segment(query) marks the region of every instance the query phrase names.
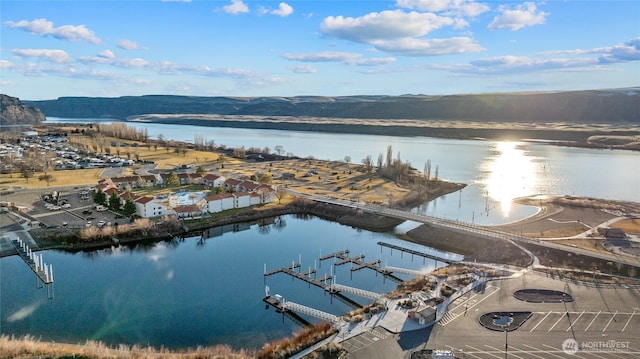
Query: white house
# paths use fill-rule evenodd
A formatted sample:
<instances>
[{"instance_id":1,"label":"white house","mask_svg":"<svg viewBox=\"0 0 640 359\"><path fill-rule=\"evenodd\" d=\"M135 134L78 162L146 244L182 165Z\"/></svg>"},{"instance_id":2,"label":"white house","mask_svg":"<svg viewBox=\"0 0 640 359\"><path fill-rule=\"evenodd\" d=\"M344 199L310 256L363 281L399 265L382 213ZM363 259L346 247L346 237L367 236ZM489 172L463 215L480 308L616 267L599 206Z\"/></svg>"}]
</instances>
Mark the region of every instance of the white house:
<instances>
[{"instance_id":1,"label":"white house","mask_svg":"<svg viewBox=\"0 0 640 359\"><path fill-rule=\"evenodd\" d=\"M261 204L262 202L262 197L260 194L256 193L250 193L250 204L251 206Z\"/></svg>"},{"instance_id":2,"label":"white house","mask_svg":"<svg viewBox=\"0 0 640 359\"><path fill-rule=\"evenodd\" d=\"M134 202L136 206L136 214L141 217L146 218L156 217L170 214L174 214L175 212L169 209L164 203L156 201L154 198L145 196L143 197L137 198Z\"/></svg>"},{"instance_id":3,"label":"white house","mask_svg":"<svg viewBox=\"0 0 640 359\"><path fill-rule=\"evenodd\" d=\"M210 213L215 213L223 211L229 209L235 208L235 199L233 194L227 193L222 193L217 195L205 197L205 199L207 202L207 211Z\"/></svg>"},{"instance_id":4,"label":"white house","mask_svg":"<svg viewBox=\"0 0 640 359\"><path fill-rule=\"evenodd\" d=\"M205 175L203 179L203 184L208 187L214 188L218 187L222 187L224 185L226 178L223 176L213 174L209 173L210 174Z\"/></svg>"},{"instance_id":5,"label":"white house","mask_svg":"<svg viewBox=\"0 0 640 359\"><path fill-rule=\"evenodd\" d=\"M235 200L235 208L243 208L251 206L251 200L250 193L246 192L238 192L233 194L233 196Z\"/></svg>"},{"instance_id":6,"label":"white house","mask_svg":"<svg viewBox=\"0 0 640 359\"><path fill-rule=\"evenodd\" d=\"M226 179L224 183L224 187L227 192L240 192L240 185L243 181L232 178L228 178L230 179Z\"/></svg>"},{"instance_id":7,"label":"white house","mask_svg":"<svg viewBox=\"0 0 640 359\"><path fill-rule=\"evenodd\" d=\"M271 186L266 184L262 184L256 188L255 193L256 193L260 194L262 198L261 203L270 203L276 200L276 190Z\"/></svg>"}]
</instances>

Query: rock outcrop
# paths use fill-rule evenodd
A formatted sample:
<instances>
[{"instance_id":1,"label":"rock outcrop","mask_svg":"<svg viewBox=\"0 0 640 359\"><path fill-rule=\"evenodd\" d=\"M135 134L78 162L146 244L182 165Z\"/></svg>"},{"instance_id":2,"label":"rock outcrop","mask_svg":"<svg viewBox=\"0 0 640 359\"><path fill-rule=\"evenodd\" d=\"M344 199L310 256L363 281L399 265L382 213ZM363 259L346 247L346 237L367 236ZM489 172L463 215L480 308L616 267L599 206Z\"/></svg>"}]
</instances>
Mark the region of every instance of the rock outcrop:
<instances>
[{"instance_id":1,"label":"rock outcrop","mask_svg":"<svg viewBox=\"0 0 640 359\"><path fill-rule=\"evenodd\" d=\"M37 124L46 120L45 116L39 108L28 106L22 103L20 99L3 94L0 94L0 124L5 125L23 125Z\"/></svg>"}]
</instances>

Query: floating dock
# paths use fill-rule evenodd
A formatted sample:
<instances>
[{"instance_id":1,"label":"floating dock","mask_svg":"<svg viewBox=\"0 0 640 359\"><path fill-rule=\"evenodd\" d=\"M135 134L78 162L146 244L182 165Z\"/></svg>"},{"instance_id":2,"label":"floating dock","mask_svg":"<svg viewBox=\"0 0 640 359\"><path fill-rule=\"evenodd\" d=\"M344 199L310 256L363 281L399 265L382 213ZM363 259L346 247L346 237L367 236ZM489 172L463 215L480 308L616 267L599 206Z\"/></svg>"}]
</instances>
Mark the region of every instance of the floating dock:
<instances>
[{"instance_id":1,"label":"floating dock","mask_svg":"<svg viewBox=\"0 0 640 359\"><path fill-rule=\"evenodd\" d=\"M19 238L12 238L11 242L15 248L17 253L20 257L35 274L38 280L43 283L47 290L48 298L53 300L53 268L51 264L44 263L42 255L35 254L27 244Z\"/></svg>"},{"instance_id":2,"label":"floating dock","mask_svg":"<svg viewBox=\"0 0 640 359\"><path fill-rule=\"evenodd\" d=\"M402 253L406 253L424 258L430 259L441 262L449 264L457 262L458 261L440 257L430 254L399 246L383 242L376 243L382 247L390 248L393 252L394 249L399 251Z\"/></svg>"},{"instance_id":3,"label":"floating dock","mask_svg":"<svg viewBox=\"0 0 640 359\"><path fill-rule=\"evenodd\" d=\"M334 265L338 266L350 263L355 265L351 268L351 272L357 271L363 269L370 269L378 273L382 274L385 278L389 278L397 282L402 282L402 279L395 276L390 272L385 269L380 267L381 260L376 260L369 262L364 261L365 256L361 254L357 256L351 257L348 256L349 250L341 251L325 255L320 257L320 261L327 260L333 258L337 259Z\"/></svg>"}]
</instances>

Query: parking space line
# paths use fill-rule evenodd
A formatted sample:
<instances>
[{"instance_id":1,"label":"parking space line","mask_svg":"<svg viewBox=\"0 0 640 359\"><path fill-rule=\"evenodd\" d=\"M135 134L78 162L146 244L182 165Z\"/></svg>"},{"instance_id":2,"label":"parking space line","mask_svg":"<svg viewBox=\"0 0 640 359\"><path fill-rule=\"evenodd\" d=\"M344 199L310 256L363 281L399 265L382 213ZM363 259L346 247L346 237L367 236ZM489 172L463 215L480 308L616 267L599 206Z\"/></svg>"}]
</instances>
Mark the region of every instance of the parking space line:
<instances>
[{"instance_id":1,"label":"parking space line","mask_svg":"<svg viewBox=\"0 0 640 359\"><path fill-rule=\"evenodd\" d=\"M462 352L464 357L468 356L469 355L476 358L482 359L483 358L470 352L466 352L462 349L455 348L451 346L447 345L454 353L457 351L458 351Z\"/></svg>"},{"instance_id":2,"label":"parking space line","mask_svg":"<svg viewBox=\"0 0 640 359\"><path fill-rule=\"evenodd\" d=\"M621 332L624 332L627 327L631 321L633 316L634 316L635 312L635 308L632 314L631 312L631 314L629 318L623 328L622 328Z\"/></svg>"},{"instance_id":3,"label":"parking space line","mask_svg":"<svg viewBox=\"0 0 640 359\"><path fill-rule=\"evenodd\" d=\"M510 350L507 350L507 352L509 356L513 356L517 358L523 359L522 357L515 354ZM504 350L500 350L500 349L484 344L486 345L483 345L497 352L504 352Z\"/></svg>"},{"instance_id":4,"label":"parking space line","mask_svg":"<svg viewBox=\"0 0 640 359\"><path fill-rule=\"evenodd\" d=\"M549 311L533 328L529 331L531 332L537 328L552 312L553 311Z\"/></svg>"},{"instance_id":5,"label":"parking space line","mask_svg":"<svg viewBox=\"0 0 640 359\"><path fill-rule=\"evenodd\" d=\"M493 356L499 359L502 359L502 356L499 356L495 354L491 353L487 351L484 351L474 347L468 345L464 345L470 348L479 353L486 354Z\"/></svg>"},{"instance_id":6,"label":"parking space line","mask_svg":"<svg viewBox=\"0 0 640 359\"><path fill-rule=\"evenodd\" d=\"M589 328L595 321L601 312L600 310L594 317L593 319L587 327L586 327L584 331L586 332Z\"/></svg>"},{"instance_id":7,"label":"parking space line","mask_svg":"<svg viewBox=\"0 0 640 359\"><path fill-rule=\"evenodd\" d=\"M548 330L549 332L568 314L564 314L562 315L561 315L558 319Z\"/></svg>"},{"instance_id":8,"label":"parking space line","mask_svg":"<svg viewBox=\"0 0 640 359\"><path fill-rule=\"evenodd\" d=\"M606 325L603 329L602 332L605 332L607 328L611 323L614 319L618 312L619 311L616 311Z\"/></svg>"},{"instance_id":9,"label":"parking space line","mask_svg":"<svg viewBox=\"0 0 640 359\"><path fill-rule=\"evenodd\" d=\"M572 329L572 328L578 321L585 312L586 311L582 311L576 319L575 321L570 321L570 325L569 326L565 331L568 331Z\"/></svg>"},{"instance_id":10,"label":"parking space line","mask_svg":"<svg viewBox=\"0 0 640 359\"><path fill-rule=\"evenodd\" d=\"M480 295L477 293L472 296L471 296L465 300L464 300L458 305L450 310L448 311L450 312L454 310L455 310L463 305L467 302L472 299L478 295Z\"/></svg>"},{"instance_id":11,"label":"parking space line","mask_svg":"<svg viewBox=\"0 0 640 359\"><path fill-rule=\"evenodd\" d=\"M546 344L543 344L541 345L551 349L553 350L551 351L546 351L545 354L549 354L554 356L557 357L565 359L564 358L566 357L559 355L555 354L555 352L561 352L562 350L558 348L553 347ZM581 356L577 355L579 353L576 353L572 356L575 356L579 358L583 358Z\"/></svg>"},{"instance_id":12,"label":"parking space line","mask_svg":"<svg viewBox=\"0 0 640 359\"><path fill-rule=\"evenodd\" d=\"M510 352L514 350L517 352L519 352L525 354L542 359L546 359L545 358L541 356L534 353L534 351L527 351L519 349L514 346L513 346L509 348ZM541 352L541 350L535 350L535 352Z\"/></svg>"}]
</instances>

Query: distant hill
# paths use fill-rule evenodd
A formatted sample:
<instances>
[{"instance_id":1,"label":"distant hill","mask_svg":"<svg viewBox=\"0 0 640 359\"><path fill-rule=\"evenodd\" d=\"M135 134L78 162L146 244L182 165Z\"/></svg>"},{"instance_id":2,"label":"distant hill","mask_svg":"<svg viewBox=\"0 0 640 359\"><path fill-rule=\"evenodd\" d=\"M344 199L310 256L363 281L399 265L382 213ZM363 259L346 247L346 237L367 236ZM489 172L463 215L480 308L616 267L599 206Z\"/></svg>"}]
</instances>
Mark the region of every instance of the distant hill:
<instances>
[{"instance_id":1,"label":"distant hill","mask_svg":"<svg viewBox=\"0 0 640 359\"><path fill-rule=\"evenodd\" d=\"M44 114L37 108L28 106L21 102L20 99L2 94L0 94L0 125L9 125L36 124L45 120Z\"/></svg>"},{"instance_id":2,"label":"distant hill","mask_svg":"<svg viewBox=\"0 0 640 359\"><path fill-rule=\"evenodd\" d=\"M388 96L348 96L334 97L312 96L284 97L204 97L157 95L112 98L62 97L55 100L33 101L23 101L27 104L40 108L46 116L73 118L103 118L126 119L131 116L150 114L198 114L313 117L374 119L451 120L507 122L546 123L582 123L637 124L640 120L640 88L626 88L624 89L527 93L506 93L438 96L418 95Z\"/></svg>"}]
</instances>

